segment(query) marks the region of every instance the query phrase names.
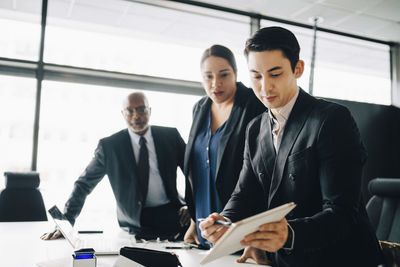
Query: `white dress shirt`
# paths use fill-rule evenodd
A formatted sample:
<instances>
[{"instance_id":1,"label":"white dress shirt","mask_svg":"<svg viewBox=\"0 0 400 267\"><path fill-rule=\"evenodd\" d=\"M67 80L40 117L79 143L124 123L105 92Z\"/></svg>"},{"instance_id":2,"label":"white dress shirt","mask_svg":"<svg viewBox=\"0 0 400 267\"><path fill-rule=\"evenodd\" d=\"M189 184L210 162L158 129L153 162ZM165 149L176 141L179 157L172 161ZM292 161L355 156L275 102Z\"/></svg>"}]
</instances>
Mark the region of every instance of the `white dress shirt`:
<instances>
[{"instance_id":1,"label":"white dress shirt","mask_svg":"<svg viewBox=\"0 0 400 267\"><path fill-rule=\"evenodd\" d=\"M162 179L159 172L156 152L153 138L151 133L151 129L150 127L143 136L146 140L149 158L149 178L148 191L146 201L144 207L153 207L160 206L166 204L170 202L167 196ZM139 142L141 136L135 133L129 128L128 128L135 159L137 165L139 158L139 151L140 147Z\"/></svg>"},{"instance_id":2,"label":"white dress shirt","mask_svg":"<svg viewBox=\"0 0 400 267\"><path fill-rule=\"evenodd\" d=\"M275 147L276 154L278 153L286 123L289 117L295 103L299 94L299 90L297 87L297 91L294 97L283 107L281 109L278 113L276 112L270 110L272 109L268 109L268 113L273 122L272 129L274 147Z\"/></svg>"},{"instance_id":3,"label":"white dress shirt","mask_svg":"<svg viewBox=\"0 0 400 267\"><path fill-rule=\"evenodd\" d=\"M299 93L299 88L297 88L297 91L294 97L278 112L271 111L271 109L268 109L268 113L273 122L272 129L274 147L277 155L279 150L279 149L286 124L295 103L298 97ZM288 229L291 233L291 240L289 240L290 246L282 248L289 251L293 249L294 245L295 237L295 233L292 227L288 223Z\"/></svg>"}]
</instances>

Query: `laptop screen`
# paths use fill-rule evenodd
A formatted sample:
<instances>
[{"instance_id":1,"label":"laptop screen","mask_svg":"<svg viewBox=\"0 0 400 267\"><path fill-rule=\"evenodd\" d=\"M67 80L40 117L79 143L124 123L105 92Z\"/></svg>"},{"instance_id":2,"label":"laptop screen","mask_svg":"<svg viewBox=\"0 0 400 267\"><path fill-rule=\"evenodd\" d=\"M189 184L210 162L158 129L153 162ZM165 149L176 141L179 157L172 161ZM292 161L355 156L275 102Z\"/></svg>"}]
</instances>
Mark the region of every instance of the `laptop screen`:
<instances>
[{"instance_id":1,"label":"laptop screen","mask_svg":"<svg viewBox=\"0 0 400 267\"><path fill-rule=\"evenodd\" d=\"M73 228L73 227L64 214L60 211L56 205L51 208L48 211L51 216L63 235L69 242L75 248L78 240L77 234Z\"/></svg>"}]
</instances>

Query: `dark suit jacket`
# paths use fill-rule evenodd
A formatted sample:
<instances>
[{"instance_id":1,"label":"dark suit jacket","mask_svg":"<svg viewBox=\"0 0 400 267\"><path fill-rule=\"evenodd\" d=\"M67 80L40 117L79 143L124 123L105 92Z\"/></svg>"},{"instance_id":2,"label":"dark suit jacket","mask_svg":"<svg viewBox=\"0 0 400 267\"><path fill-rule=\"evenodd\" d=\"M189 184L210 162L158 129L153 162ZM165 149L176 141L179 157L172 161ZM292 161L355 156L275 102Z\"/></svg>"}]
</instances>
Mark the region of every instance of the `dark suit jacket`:
<instances>
[{"instance_id":1,"label":"dark suit jacket","mask_svg":"<svg viewBox=\"0 0 400 267\"><path fill-rule=\"evenodd\" d=\"M229 199L238 179L243 162L243 156L245 136L245 130L248 123L255 117L267 109L258 100L251 89L247 88L241 83L237 83L237 90L235 95L234 104L220 141L217 158L216 181L216 186L222 206L223 207ZM189 136L189 138L185 153L185 165L184 173L186 177L186 190L185 199L192 217L195 218L195 206L193 192L193 185L190 173L191 169L190 163L192 151L195 139L199 131L205 122L206 117L208 116L212 101L209 97L205 96L195 104L193 111L193 121Z\"/></svg>"},{"instance_id":2,"label":"dark suit jacket","mask_svg":"<svg viewBox=\"0 0 400 267\"><path fill-rule=\"evenodd\" d=\"M84 172L75 183L73 191L65 206L65 214L70 221L74 222L76 218L80 213L86 198L105 175L108 176L117 204L117 214L119 225L134 233L140 229L140 217L143 204L140 200L142 199L140 189L138 183L138 172L129 134L127 128L106 138L100 140L94 157ZM183 171L183 160L185 144L176 128L172 128L156 126L150 127L154 141L157 157L159 171L164 183L166 193L171 202L178 207L184 205L179 198L176 187L176 172L179 165Z\"/></svg>"},{"instance_id":3,"label":"dark suit jacket","mask_svg":"<svg viewBox=\"0 0 400 267\"><path fill-rule=\"evenodd\" d=\"M278 154L275 156L270 119L267 112L256 118L249 124L247 133L243 168L236 188L222 214L235 221L288 202L294 202L298 205L286 218L295 231L294 248L291 252L283 249L274 254L276 266L376 266L382 260L375 234L368 220L360 192L362 168L366 158L366 152L360 138L358 129L349 111L344 106L314 98L301 90L286 125Z\"/></svg>"}]
</instances>

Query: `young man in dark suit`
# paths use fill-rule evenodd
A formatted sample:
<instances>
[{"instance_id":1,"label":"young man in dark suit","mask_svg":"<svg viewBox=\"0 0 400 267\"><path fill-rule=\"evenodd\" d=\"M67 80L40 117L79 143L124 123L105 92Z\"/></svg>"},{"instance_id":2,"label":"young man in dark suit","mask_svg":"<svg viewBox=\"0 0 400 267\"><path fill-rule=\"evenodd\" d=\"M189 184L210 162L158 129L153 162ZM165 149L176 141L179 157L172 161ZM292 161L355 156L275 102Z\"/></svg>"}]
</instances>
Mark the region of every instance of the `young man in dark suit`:
<instances>
[{"instance_id":1,"label":"young man in dark suit","mask_svg":"<svg viewBox=\"0 0 400 267\"><path fill-rule=\"evenodd\" d=\"M259 264L268 262L274 266L376 266L382 262L380 249L374 231L369 223L360 192L362 168L366 158L366 152L361 140L358 129L349 111L343 106L311 96L296 85L304 70L304 62L299 59L300 47L293 33L281 27L267 27L259 30L247 41L245 51L254 92L268 110L250 122L247 129L243 168L236 188L225 208L221 214L212 214L200 226L203 236L212 242L216 242L227 229L214 224L214 221L228 219L236 221L288 202L295 202L298 206L279 222L260 225L257 232L247 235L241 242L246 248L239 262L244 262L248 258L254 258Z\"/></svg>"},{"instance_id":2,"label":"young man in dark suit","mask_svg":"<svg viewBox=\"0 0 400 267\"><path fill-rule=\"evenodd\" d=\"M65 206L64 213L72 224L80 213L86 198L104 176L108 176L117 204L117 214L119 225L131 233L145 237L171 237L184 232L182 228L188 224L190 217L186 207L178 194L176 187L176 173L178 165L183 171L183 160L185 148L185 144L176 128L172 128L156 126L149 126L149 120L151 112L147 99L143 93L137 92L129 95L124 102L122 113L127 124L128 128L100 140L94 157L84 172L75 183L73 191ZM42 239L54 239L62 235L58 230L42 235Z\"/></svg>"}]
</instances>

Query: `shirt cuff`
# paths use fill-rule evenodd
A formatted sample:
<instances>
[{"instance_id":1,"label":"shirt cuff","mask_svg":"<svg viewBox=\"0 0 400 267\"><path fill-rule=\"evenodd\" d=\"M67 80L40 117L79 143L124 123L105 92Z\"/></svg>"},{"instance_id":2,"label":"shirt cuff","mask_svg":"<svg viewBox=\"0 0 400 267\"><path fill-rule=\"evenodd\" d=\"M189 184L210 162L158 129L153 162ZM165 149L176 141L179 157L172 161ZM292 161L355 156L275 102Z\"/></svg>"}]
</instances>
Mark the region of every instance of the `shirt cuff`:
<instances>
[{"instance_id":1,"label":"shirt cuff","mask_svg":"<svg viewBox=\"0 0 400 267\"><path fill-rule=\"evenodd\" d=\"M224 216L223 216L226 221L230 223L232 223L232 221L228 218Z\"/></svg>"},{"instance_id":2,"label":"shirt cuff","mask_svg":"<svg viewBox=\"0 0 400 267\"><path fill-rule=\"evenodd\" d=\"M287 225L289 230L288 233L288 237L286 242L283 247L286 251L292 251L294 247L295 235L295 233L293 229L289 223Z\"/></svg>"}]
</instances>

